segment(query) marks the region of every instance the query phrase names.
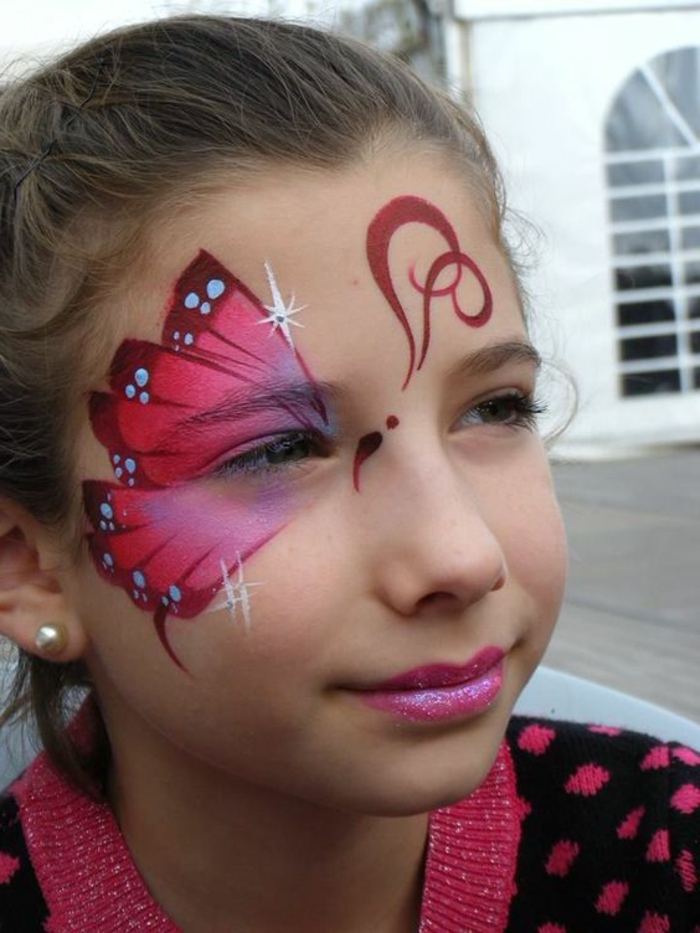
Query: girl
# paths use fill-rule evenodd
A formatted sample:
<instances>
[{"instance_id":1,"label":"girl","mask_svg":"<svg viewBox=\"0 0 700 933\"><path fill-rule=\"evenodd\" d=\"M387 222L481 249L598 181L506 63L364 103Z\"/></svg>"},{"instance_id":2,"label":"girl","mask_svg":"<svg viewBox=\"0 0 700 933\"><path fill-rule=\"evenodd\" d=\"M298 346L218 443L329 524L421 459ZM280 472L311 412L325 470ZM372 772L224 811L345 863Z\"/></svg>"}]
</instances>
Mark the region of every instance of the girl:
<instances>
[{"instance_id":1,"label":"girl","mask_svg":"<svg viewBox=\"0 0 700 933\"><path fill-rule=\"evenodd\" d=\"M3 797L0 824L0 923L3 933L145 931L196 933L407 933L411 931L687 931L698 928L699 757L687 749L612 730L511 719L512 707L545 650L562 599L566 547L543 446L536 429L538 355L528 338L521 291L502 233L503 203L494 159L475 119L394 61L349 40L282 23L192 16L132 27L95 40L4 91L2 99L0 630L19 646L21 659L9 715L32 708L46 749ZM89 695L67 730L62 723L78 687Z\"/></svg>"}]
</instances>

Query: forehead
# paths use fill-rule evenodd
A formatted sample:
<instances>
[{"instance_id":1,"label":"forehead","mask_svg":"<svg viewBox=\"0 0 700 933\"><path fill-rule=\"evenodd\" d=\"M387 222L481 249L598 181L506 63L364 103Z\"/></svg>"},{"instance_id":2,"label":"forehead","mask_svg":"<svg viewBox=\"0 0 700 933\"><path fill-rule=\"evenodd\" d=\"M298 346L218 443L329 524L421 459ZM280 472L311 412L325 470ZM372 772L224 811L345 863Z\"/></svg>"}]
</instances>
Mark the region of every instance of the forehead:
<instances>
[{"instance_id":1,"label":"forehead","mask_svg":"<svg viewBox=\"0 0 700 933\"><path fill-rule=\"evenodd\" d=\"M201 249L211 254L267 306L273 302L271 273L283 304L300 308L293 333L297 345L317 361L336 360L348 365L355 357L366 360L368 339L386 355L401 338L400 329L371 268L370 229L379 212L392 201L413 198L429 202L453 229L461 250L477 264L493 293L496 312L484 332L459 327L460 343L469 350L502 334L516 337L525 333L515 281L485 218L483 202L442 158L426 155L381 159L329 173L281 167L256 176L250 181L222 187L154 231L143 267L132 281L130 306L139 312L129 320L127 335L159 341L165 312L174 284ZM400 225L391 235L386 257L397 299L417 330L424 311L424 300L414 281L424 281L434 260L449 248L442 233L429 223L411 222ZM481 296L475 276L463 275L458 297L468 306L479 302ZM447 340L458 322L439 312ZM447 267L436 284L442 288L456 273Z\"/></svg>"}]
</instances>

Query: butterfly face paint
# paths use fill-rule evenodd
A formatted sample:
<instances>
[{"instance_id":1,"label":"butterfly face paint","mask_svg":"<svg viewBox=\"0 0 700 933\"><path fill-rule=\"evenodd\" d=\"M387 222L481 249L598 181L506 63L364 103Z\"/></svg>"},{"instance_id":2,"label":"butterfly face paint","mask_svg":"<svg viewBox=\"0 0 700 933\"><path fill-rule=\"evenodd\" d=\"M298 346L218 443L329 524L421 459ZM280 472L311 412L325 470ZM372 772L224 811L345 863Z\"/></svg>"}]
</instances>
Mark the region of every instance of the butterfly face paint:
<instances>
[{"instance_id":1,"label":"butterfly face paint","mask_svg":"<svg viewBox=\"0 0 700 933\"><path fill-rule=\"evenodd\" d=\"M201 613L223 587L229 607L242 606L247 624L249 589L242 579L242 563L282 529L292 513L293 497L286 478L254 460L261 450L296 434L330 436L329 421L321 395L290 337L289 316L302 309L284 305L269 265L266 270L274 299L269 308L212 256L202 251L177 282L158 345L140 340L124 340L112 362L108 392L92 393L89 410L94 435L108 451L117 482L86 481L83 487L85 507L92 529L88 537L91 554L101 577L123 589L137 606L152 613L160 640L177 663L165 630L166 617L191 618Z\"/></svg>"},{"instance_id":2,"label":"butterfly face paint","mask_svg":"<svg viewBox=\"0 0 700 933\"><path fill-rule=\"evenodd\" d=\"M353 466L353 484L356 491L360 492L360 471L363 463L378 450L383 441L383 436L381 432L375 431L361 437L357 446Z\"/></svg>"}]
</instances>

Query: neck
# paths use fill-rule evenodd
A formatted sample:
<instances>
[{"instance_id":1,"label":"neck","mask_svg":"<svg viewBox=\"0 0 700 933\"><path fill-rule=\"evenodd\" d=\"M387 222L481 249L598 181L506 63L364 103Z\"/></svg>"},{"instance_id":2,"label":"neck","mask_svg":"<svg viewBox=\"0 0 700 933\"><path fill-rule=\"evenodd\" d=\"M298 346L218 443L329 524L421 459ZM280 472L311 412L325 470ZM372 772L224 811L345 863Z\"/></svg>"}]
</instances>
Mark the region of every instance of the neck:
<instances>
[{"instance_id":1,"label":"neck","mask_svg":"<svg viewBox=\"0 0 700 933\"><path fill-rule=\"evenodd\" d=\"M143 759L121 758L117 741L110 787L111 803L135 861L154 897L184 933L254 933L328 931L339 933L410 933L418 928L427 817L377 817L340 812L240 782L197 761L186 761L175 751L171 762L161 748L145 768Z\"/></svg>"}]
</instances>

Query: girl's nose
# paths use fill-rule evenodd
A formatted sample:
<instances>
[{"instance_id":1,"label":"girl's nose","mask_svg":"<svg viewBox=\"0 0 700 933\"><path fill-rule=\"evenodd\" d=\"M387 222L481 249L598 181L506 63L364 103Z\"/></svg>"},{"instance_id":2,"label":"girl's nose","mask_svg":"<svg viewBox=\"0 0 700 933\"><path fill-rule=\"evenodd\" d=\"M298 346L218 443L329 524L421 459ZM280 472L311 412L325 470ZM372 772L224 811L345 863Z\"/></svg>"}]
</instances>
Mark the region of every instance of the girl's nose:
<instances>
[{"instance_id":1,"label":"girl's nose","mask_svg":"<svg viewBox=\"0 0 700 933\"><path fill-rule=\"evenodd\" d=\"M407 617L420 613L457 613L503 587L507 580L506 559L493 524L487 520L485 504L466 479L444 469L439 475L414 476L408 484L396 483L391 494L378 503L379 515L375 514L375 537L378 547L374 554L375 585L381 598L397 612Z\"/></svg>"}]
</instances>

